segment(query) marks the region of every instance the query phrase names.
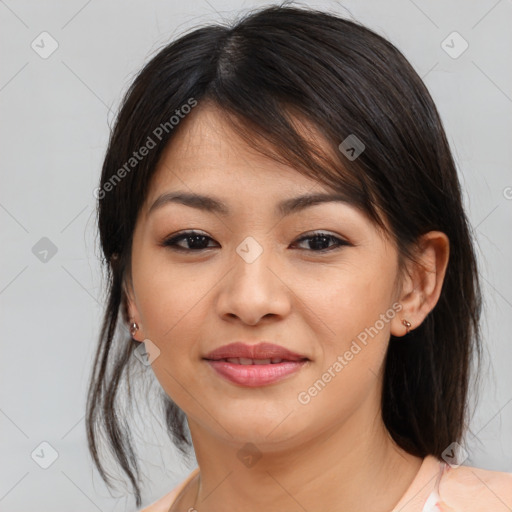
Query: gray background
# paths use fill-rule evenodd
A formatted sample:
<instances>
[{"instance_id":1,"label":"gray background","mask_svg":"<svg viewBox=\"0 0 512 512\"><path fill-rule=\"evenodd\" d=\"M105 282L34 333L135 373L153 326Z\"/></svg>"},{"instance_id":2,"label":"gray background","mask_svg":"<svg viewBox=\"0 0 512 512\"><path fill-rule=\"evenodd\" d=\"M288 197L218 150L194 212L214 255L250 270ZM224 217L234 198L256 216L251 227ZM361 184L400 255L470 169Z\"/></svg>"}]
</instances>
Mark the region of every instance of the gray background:
<instances>
[{"instance_id":1,"label":"gray background","mask_svg":"<svg viewBox=\"0 0 512 512\"><path fill-rule=\"evenodd\" d=\"M2 356L0 362L0 510L14 512L35 509L41 512L135 510L126 485L112 497L93 468L86 446L84 423L86 383L100 325L103 297L96 234L93 190L97 185L109 131L119 102L135 73L161 46L193 25L215 21L264 4L237 0L137 1L103 0L49 2L0 0L0 47L1 169L0 210L2 262L0 273ZM430 2L417 0L362 1L307 3L358 19L399 47L424 80L438 106L460 171L468 214L476 233L486 305L483 326L487 354L482 392L465 446L469 453L466 463L489 469L512 471L512 387L511 356L512 304L511 243L512 183L511 164L512 114L512 2L504 0ZM145 472L150 479L145 498L145 505L166 493L195 466L179 461L158 420L158 411L145 410L142 396L140 407L146 417L141 445ZM39 52L51 50L49 36L38 36L45 30L59 44L56 51L45 59L30 46L34 40ZM46 470L32 459L49 463L53 448L59 456ZM54 254L37 252L48 245L47 237L58 251ZM470 46L458 56L464 42L451 34L455 30ZM453 47L449 56L446 44Z\"/></svg>"}]
</instances>

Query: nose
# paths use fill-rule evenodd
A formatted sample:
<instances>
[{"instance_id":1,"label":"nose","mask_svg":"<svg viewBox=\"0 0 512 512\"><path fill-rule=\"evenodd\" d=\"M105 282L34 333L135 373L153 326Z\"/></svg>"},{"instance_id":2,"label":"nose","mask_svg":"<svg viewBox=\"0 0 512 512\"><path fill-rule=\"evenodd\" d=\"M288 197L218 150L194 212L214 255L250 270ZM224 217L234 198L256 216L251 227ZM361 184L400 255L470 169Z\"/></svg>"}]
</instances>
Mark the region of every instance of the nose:
<instances>
[{"instance_id":1,"label":"nose","mask_svg":"<svg viewBox=\"0 0 512 512\"><path fill-rule=\"evenodd\" d=\"M266 249L253 261L243 258L243 252L235 254L232 260L232 267L220 284L220 290L217 300L217 313L223 318L229 320L238 320L248 325L256 325L266 318L278 317L282 318L289 313L291 306L291 291L284 275L280 271L275 259L272 255L270 250Z\"/></svg>"}]
</instances>

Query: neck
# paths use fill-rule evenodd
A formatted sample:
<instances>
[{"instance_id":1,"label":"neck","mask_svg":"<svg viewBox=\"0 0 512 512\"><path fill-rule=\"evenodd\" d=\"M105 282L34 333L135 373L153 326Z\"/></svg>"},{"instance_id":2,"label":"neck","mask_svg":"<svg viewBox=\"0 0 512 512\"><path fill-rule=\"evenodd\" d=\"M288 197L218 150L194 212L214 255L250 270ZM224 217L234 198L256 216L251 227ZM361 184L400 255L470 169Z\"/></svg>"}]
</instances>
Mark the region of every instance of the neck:
<instances>
[{"instance_id":1,"label":"neck","mask_svg":"<svg viewBox=\"0 0 512 512\"><path fill-rule=\"evenodd\" d=\"M246 458L243 464L240 459L240 448L244 443L235 444L211 435L197 424L189 420L196 455L201 475L180 501L180 507L194 505L201 512L224 512L228 504L231 510L278 512L285 510L318 510L362 512L390 512L415 478L423 459L408 454L394 443L379 416L373 422L362 423L355 418L350 422L344 423L284 450L277 451L262 445L261 456L258 460ZM362 424L369 425L364 429L360 428Z\"/></svg>"}]
</instances>

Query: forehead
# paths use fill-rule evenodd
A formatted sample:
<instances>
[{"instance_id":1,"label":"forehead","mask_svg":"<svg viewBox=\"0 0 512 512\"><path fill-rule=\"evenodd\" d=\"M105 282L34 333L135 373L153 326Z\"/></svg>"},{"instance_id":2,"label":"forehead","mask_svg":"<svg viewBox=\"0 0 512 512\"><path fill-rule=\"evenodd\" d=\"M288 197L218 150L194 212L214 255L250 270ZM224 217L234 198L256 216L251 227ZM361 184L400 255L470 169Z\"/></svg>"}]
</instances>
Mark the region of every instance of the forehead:
<instances>
[{"instance_id":1,"label":"forehead","mask_svg":"<svg viewBox=\"0 0 512 512\"><path fill-rule=\"evenodd\" d=\"M261 153L248 144L225 117L225 113L211 103L204 103L197 107L180 122L179 129L169 142L162 154L150 186L149 196L153 196L163 189L176 185L202 188L211 186L218 190L225 188L234 188L238 185L261 188L266 186L283 191L305 191L309 190L329 192L333 190L319 181L298 172L295 168Z\"/></svg>"}]
</instances>

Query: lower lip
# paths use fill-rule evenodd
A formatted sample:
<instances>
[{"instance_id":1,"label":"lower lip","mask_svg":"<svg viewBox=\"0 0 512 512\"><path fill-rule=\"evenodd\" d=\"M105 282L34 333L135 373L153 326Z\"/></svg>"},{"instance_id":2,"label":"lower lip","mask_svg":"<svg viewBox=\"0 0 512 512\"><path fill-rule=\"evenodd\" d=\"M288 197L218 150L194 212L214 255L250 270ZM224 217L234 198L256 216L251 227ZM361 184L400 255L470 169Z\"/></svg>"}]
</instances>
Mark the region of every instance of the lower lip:
<instances>
[{"instance_id":1,"label":"lower lip","mask_svg":"<svg viewBox=\"0 0 512 512\"><path fill-rule=\"evenodd\" d=\"M211 367L219 374L226 379L237 384L249 387L257 387L262 386L276 382L298 371L308 361L290 361L273 364L259 364L248 365L236 364L225 361L206 360Z\"/></svg>"}]
</instances>

